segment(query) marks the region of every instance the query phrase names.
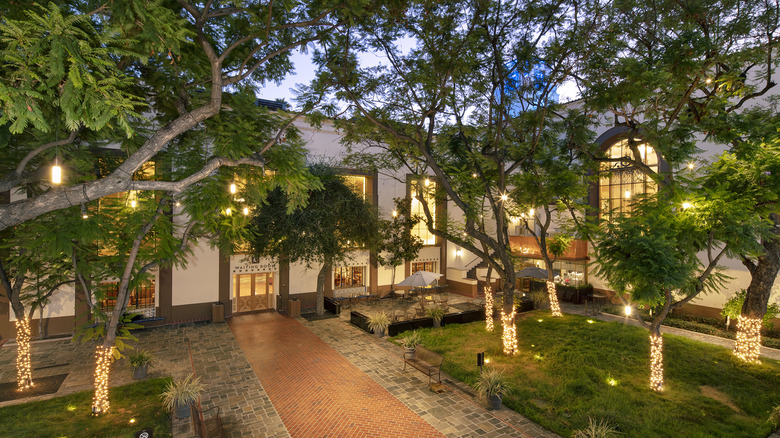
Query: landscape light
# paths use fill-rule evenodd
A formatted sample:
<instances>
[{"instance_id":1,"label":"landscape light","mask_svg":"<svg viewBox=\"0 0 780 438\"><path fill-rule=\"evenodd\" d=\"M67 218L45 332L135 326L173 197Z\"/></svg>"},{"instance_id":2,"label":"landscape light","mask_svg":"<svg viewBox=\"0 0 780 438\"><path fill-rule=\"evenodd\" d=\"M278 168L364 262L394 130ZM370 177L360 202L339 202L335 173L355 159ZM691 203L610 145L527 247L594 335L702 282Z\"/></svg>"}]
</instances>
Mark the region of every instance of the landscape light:
<instances>
[{"instance_id":1,"label":"landscape light","mask_svg":"<svg viewBox=\"0 0 780 438\"><path fill-rule=\"evenodd\" d=\"M229 190L231 194L235 194L237 191L237 187L235 183L234 182L230 184Z\"/></svg>"},{"instance_id":2,"label":"landscape light","mask_svg":"<svg viewBox=\"0 0 780 438\"><path fill-rule=\"evenodd\" d=\"M692 206L691 203L686 201L686 202L683 203L682 206L683 209L688 209Z\"/></svg>"},{"instance_id":3,"label":"landscape light","mask_svg":"<svg viewBox=\"0 0 780 438\"><path fill-rule=\"evenodd\" d=\"M626 305L624 309L624 312L626 316L630 316L632 312L632 309L630 305Z\"/></svg>"},{"instance_id":4,"label":"landscape light","mask_svg":"<svg viewBox=\"0 0 780 438\"><path fill-rule=\"evenodd\" d=\"M231 208L227 208L225 211L226 215L228 215L228 216L232 214L232 210Z\"/></svg>"}]
</instances>

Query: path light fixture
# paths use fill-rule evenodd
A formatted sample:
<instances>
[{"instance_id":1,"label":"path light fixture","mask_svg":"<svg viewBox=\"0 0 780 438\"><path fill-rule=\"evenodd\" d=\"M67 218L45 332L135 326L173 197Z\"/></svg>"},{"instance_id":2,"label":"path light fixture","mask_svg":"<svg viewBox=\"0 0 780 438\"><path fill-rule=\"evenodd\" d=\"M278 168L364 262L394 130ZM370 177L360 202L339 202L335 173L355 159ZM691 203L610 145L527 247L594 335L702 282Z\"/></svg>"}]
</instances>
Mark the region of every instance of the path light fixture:
<instances>
[{"instance_id":1,"label":"path light fixture","mask_svg":"<svg viewBox=\"0 0 780 438\"><path fill-rule=\"evenodd\" d=\"M686 202L683 203L682 206L683 209L688 209L692 207L692 205L691 203L686 201Z\"/></svg>"},{"instance_id":2,"label":"path light fixture","mask_svg":"<svg viewBox=\"0 0 780 438\"><path fill-rule=\"evenodd\" d=\"M626 305L624 309L624 312L626 316L630 316L632 312L632 309L630 305Z\"/></svg>"},{"instance_id":3,"label":"path light fixture","mask_svg":"<svg viewBox=\"0 0 780 438\"><path fill-rule=\"evenodd\" d=\"M231 208L227 208L225 211L226 215L230 216L232 214L232 210Z\"/></svg>"}]
</instances>

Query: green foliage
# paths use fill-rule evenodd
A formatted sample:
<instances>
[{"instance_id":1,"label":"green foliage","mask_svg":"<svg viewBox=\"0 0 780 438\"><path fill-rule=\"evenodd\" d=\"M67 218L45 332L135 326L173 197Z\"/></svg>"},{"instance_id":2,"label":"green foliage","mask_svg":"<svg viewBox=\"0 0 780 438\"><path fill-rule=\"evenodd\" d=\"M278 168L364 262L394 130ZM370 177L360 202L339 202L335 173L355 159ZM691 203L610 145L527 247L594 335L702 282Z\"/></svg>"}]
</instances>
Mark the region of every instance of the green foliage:
<instances>
[{"instance_id":1,"label":"green foliage","mask_svg":"<svg viewBox=\"0 0 780 438\"><path fill-rule=\"evenodd\" d=\"M184 406L192 404L198 401L200 394L205 388L201 382L199 377L195 377L194 374L190 374L182 379L173 381L168 384L165 391L161 395L165 407L172 411L178 406Z\"/></svg>"},{"instance_id":2,"label":"green foliage","mask_svg":"<svg viewBox=\"0 0 780 438\"><path fill-rule=\"evenodd\" d=\"M145 365L151 366L152 360L152 355L148 351L140 349L134 349L133 352L128 354L128 362L131 367L139 367Z\"/></svg>"},{"instance_id":3,"label":"green foliage","mask_svg":"<svg viewBox=\"0 0 780 438\"><path fill-rule=\"evenodd\" d=\"M584 316L566 315L561 318L545 318L541 324L533 314L517 319L519 353L510 357L503 355L499 332L485 332L483 323L446 325L443 329L421 329L422 342L427 348L445 356L441 371L473 386L480 375L474 358L477 352L484 352L492 367L506 373L512 385L512 393L502 399L505 405L560 436L571 436L574 430L586 428L589 417L607 420L627 437L676 436L683 429L687 436L765 437L771 431L766 415L777 403L780 381L774 377L780 368L775 361L766 361L759 365L746 367L729 349L670 335L664 335L665 390L660 396L647 386L649 340L647 330L618 322L588 321ZM737 412L724 404L702 394L700 386L710 386L725 394L742 412ZM607 384L607 377L613 377L618 385ZM540 361L533 358L538 353L545 358Z\"/></svg>"},{"instance_id":4,"label":"green foliage","mask_svg":"<svg viewBox=\"0 0 780 438\"><path fill-rule=\"evenodd\" d=\"M475 382L474 386L478 393L483 397L490 395L509 395L511 392L508 378L503 371L490 367L485 367Z\"/></svg>"},{"instance_id":5,"label":"green foliage","mask_svg":"<svg viewBox=\"0 0 780 438\"><path fill-rule=\"evenodd\" d=\"M747 294L747 290L743 289L737 292L725 303L721 313L724 317L728 317L735 320L741 315L742 308ZM763 317L763 327L771 329L772 327L772 321L780 312L780 306L776 303L772 303L767 306L767 309Z\"/></svg>"},{"instance_id":6,"label":"green foliage","mask_svg":"<svg viewBox=\"0 0 780 438\"><path fill-rule=\"evenodd\" d=\"M420 334L415 330L411 330L413 331L408 331L399 337L401 344L404 348L415 348L419 344L421 339Z\"/></svg>"},{"instance_id":7,"label":"green foliage","mask_svg":"<svg viewBox=\"0 0 780 438\"><path fill-rule=\"evenodd\" d=\"M377 243L377 217L374 208L353 192L333 170L324 165L316 165L311 168L311 173L319 179L322 189L311 189L306 205L288 212L289 198L282 190L277 188L269 193L266 202L254 216L249 229L252 235L251 246L252 253L258 256L281 256L292 262L301 261L312 267L313 263L336 262L344 260L352 249L361 248L375 248Z\"/></svg>"},{"instance_id":8,"label":"green foliage","mask_svg":"<svg viewBox=\"0 0 780 438\"><path fill-rule=\"evenodd\" d=\"M381 220L379 225L381 241L377 257L377 261L384 266L397 267L401 265L406 261L413 260L417 255L424 245L421 239L411 233L412 228L422 219L410 214L410 203L406 202L401 198L394 199L395 207L395 215L389 220Z\"/></svg>"},{"instance_id":9,"label":"green foliage","mask_svg":"<svg viewBox=\"0 0 780 438\"><path fill-rule=\"evenodd\" d=\"M368 316L367 320L369 329L373 331L381 331L386 330L390 323L390 319L388 314L383 311L379 311L381 312L376 312Z\"/></svg>"},{"instance_id":10,"label":"green foliage","mask_svg":"<svg viewBox=\"0 0 780 438\"><path fill-rule=\"evenodd\" d=\"M438 306L434 306L427 309L426 308L426 313L429 317L435 319L433 320L441 321L445 313L445 309L442 307Z\"/></svg>"},{"instance_id":11,"label":"green foliage","mask_svg":"<svg viewBox=\"0 0 780 438\"><path fill-rule=\"evenodd\" d=\"M588 418L588 424L585 428L576 430L572 436L574 438L612 438L617 437L622 434L614 429L615 428L606 421L602 419L598 421L592 418Z\"/></svg>"},{"instance_id":12,"label":"green foliage","mask_svg":"<svg viewBox=\"0 0 780 438\"><path fill-rule=\"evenodd\" d=\"M86 391L46 400L34 401L0 408L0 427L6 436L23 437L60 436L74 436L83 435L87 430L90 435L104 437L131 436L143 427L154 428L154 436L167 437L171 436L171 423L169 413L161 408L159 396L171 378L160 378L140 381L132 384L114 388L110 395L111 410L99 416L91 415L92 392ZM130 417L135 419L134 424L129 422Z\"/></svg>"}]
</instances>

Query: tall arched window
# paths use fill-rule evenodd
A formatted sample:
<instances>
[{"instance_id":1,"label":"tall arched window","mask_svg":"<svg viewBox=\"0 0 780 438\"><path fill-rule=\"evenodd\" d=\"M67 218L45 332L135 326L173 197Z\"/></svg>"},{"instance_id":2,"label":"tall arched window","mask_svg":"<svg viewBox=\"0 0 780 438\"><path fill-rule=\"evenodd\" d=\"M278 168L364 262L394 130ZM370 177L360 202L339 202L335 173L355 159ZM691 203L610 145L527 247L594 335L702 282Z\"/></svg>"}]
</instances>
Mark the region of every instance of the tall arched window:
<instances>
[{"instance_id":1,"label":"tall arched window","mask_svg":"<svg viewBox=\"0 0 780 438\"><path fill-rule=\"evenodd\" d=\"M613 215L629 213L631 209L631 204L636 196L644 194L654 194L657 190L656 183L639 169L635 168L628 162L620 161L602 162L599 184L599 208L600 216L608 218ZM645 143L641 143L638 147L643 163L650 167L653 171L658 172L658 158L654 149ZM633 156L628 144L628 140L621 140L612 145L606 152L607 158L616 159Z\"/></svg>"}]
</instances>

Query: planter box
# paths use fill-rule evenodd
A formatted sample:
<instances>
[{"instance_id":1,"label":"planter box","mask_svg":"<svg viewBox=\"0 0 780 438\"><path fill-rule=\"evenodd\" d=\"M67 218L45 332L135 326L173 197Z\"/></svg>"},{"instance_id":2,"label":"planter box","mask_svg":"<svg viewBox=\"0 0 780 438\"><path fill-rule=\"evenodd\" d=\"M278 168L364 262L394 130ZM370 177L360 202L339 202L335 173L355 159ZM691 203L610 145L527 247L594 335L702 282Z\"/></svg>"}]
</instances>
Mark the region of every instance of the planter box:
<instances>
[{"instance_id":1,"label":"planter box","mask_svg":"<svg viewBox=\"0 0 780 438\"><path fill-rule=\"evenodd\" d=\"M341 305L339 301L328 297L324 297L324 309L336 315L339 315L341 311Z\"/></svg>"},{"instance_id":2,"label":"planter box","mask_svg":"<svg viewBox=\"0 0 780 438\"><path fill-rule=\"evenodd\" d=\"M350 322L355 325L359 327L365 331L371 334L371 330L368 327L368 317L360 312L354 311L350 311Z\"/></svg>"},{"instance_id":3,"label":"planter box","mask_svg":"<svg viewBox=\"0 0 780 438\"><path fill-rule=\"evenodd\" d=\"M534 310L533 300L527 297L523 297L517 300L517 304L516 313L521 313L530 311Z\"/></svg>"}]
</instances>

